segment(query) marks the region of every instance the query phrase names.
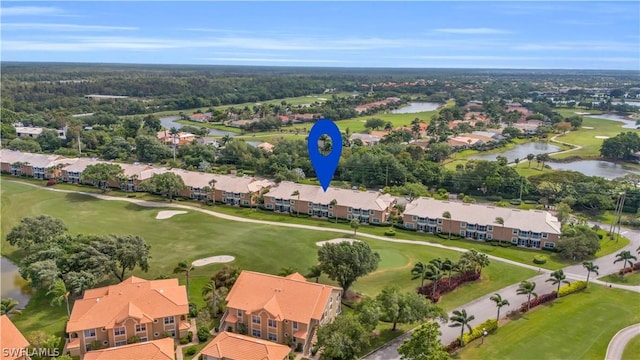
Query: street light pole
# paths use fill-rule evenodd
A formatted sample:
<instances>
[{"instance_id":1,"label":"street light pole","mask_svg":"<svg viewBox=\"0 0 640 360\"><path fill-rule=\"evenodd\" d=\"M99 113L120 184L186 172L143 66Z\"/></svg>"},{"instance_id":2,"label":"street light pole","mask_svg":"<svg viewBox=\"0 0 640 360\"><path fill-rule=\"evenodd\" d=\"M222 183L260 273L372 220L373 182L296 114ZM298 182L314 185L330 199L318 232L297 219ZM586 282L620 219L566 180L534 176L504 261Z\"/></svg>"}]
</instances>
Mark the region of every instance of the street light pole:
<instances>
[{"instance_id":1,"label":"street light pole","mask_svg":"<svg viewBox=\"0 0 640 360\"><path fill-rule=\"evenodd\" d=\"M483 328L483 334L481 342L482 345L484 342L484 338L488 335L488 331L487 333L486 328Z\"/></svg>"}]
</instances>

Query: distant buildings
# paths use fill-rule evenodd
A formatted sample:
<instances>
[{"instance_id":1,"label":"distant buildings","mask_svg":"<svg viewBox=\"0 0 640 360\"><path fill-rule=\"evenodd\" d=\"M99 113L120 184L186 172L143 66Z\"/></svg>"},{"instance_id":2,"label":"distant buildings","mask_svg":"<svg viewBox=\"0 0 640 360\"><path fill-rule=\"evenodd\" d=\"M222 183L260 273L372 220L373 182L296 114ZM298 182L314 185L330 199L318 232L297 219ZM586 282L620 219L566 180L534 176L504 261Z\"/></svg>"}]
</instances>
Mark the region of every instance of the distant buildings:
<instances>
[{"instance_id":1,"label":"distant buildings","mask_svg":"<svg viewBox=\"0 0 640 360\"><path fill-rule=\"evenodd\" d=\"M360 113L373 109L383 106L386 106L395 103L400 102L400 98L394 97L388 97L386 99L370 103L360 105L355 107L355 112Z\"/></svg>"},{"instance_id":2,"label":"distant buildings","mask_svg":"<svg viewBox=\"0 0 640 360\"><path fill-rule=\"evenodd\" d=\"M15 126L17 136L25 138L36 138L41 135L43 131L48 130L56 132L56 135L61 139L66 139L65 129L59 130L61 129L55 129L39 127L33 127Z\"/></svg>"},{"instance_id":3,"label":"distant buildings","mask_svg":"<svg viewBox=\"0 0 640 360\"><path fill-rule=\"evenodd\" d=\"M107 100L111 99L112 100L126 99L129 97L127 96L110 95L92 94L91 94L83 96L87 99L96 100Z\"/></svg>"}]
</instances>

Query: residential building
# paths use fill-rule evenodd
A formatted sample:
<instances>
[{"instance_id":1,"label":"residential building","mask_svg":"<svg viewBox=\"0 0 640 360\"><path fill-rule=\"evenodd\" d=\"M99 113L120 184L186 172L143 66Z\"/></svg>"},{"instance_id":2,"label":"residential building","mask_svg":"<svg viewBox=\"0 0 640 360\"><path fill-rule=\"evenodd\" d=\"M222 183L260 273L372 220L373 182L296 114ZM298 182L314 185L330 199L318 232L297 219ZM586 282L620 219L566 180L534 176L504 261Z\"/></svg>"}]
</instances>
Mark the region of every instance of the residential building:
<instances>
[{"instance_id":1,"label":"residential building","mask_svg":"<svg viewBox=\"0 0 640 360\"><path fill-rule=\"evenodd\" d=\"M479 145L484 143L482 140L475 137L466 136L460 135L452 137L451 137L447 140L447 144L448 144L452 147L458 147L467 148L474 145Z\"/></svg>"},{"instance_id":2,"label":"residential building","mask_svg":"<svg viewBox=\"0 0 640 360\"><path fill-rule=\"evenodd\" d=\"M88 166L103 163L109 163L106 161L99 160L95 158L78 158L68 165L61 168L60 179L65 182L75 184L81 184L81 179L82 173Z\"/></svg>"},{"instance_id":3,"label":"residential building","mask_svg":"<svg viewBox=\"0 0 640 360\"><path fill-rule=\"evenodd\" d=\"M382 224L387 223L391 211L395 204L395 198L391 195L373 191L363 191L328 187L326 193L320 186L298 184L291 182L283 181L264 195L264 208L278 212L283 212L307 214L313 217L328 218L336 218L351 220L357 217L363 223ZM293 195L296 191L301 195Z\"/></svg>"},{"instance_id":4,"label":"residential building","mask_svg":"<svg viewBox=\"0 0 640 360\"><path fill-rule=\"evenodd\" d=\"M195 113L187 117L188 120L198 122L206 122L210 121L212 117L212 113L208 112L206 113Z\"/></svg>"},{"instance_id":5,"label":"residential building","mask_svg":"<svg viewBox=\"0 0 640 360\"><path fill-rule=\"evenodd\" d=\"M546 211L536 210L523 210L478 204L444 201L421 197L408 204L403 214L404 228L430 233L450 233L458 235L463 238L482 241L496 240L509 242L515 245L536 249L546 248L551 249L555 248L560 237L561 231L561 225L557 218ZM451 218L447 219L443 217L444 212L449 212ZM503 224L498 223L498 218L502 218Z\"/></svg>"},{"instance_id":6,"label":"residential building","mask_svg":"<svg viewBox=\"0 0 640 360\"><path fill-rule=\"evenodd\" d=\"M130 344L117 347L90 351L85 354L83 360L121 360L125 359L146 360L175 360L174 341L172 338L164 338L162 339Z\"/></svg>"},{"instance_id":7,"label":"residential building","mask_svg":"<svg viewBox=\"0 0 640 360\"><path fill-rule=\"evenodd\" d=\"M0 359L5 360L30 360L28 349L30 344L22 334L16 327L7 315L0 315L0 332L1 330L0 343L1 350Z\"/></svg>"},{"instance_id":8,"label":"residential building","mask_svg":"<svg viewBox=\"0 0 640 360\"><path fill-rule=\"evenodd\" d=\"M44 130L48 130L55 131L57 135L60 139L66 139L66 135L65 130L47 128L39 127L30 127L16 126L15 128L17 136L22 137L32 138L36 138L41 135Z\"/></svg>"},{"instance_id":9,"label":"residential building","mask_svg":"<svg viewBox=\"0 0 640 360\"><path fill-rule=\"evenodd\" d=\"M60 167L67 163L75 161L75 159L67 159L60 155L44 154L26 153L5 149L0 149L0 168L2 172L16 176L23 176L32 177L38 179L48 179L59 175L60 171Z\"/></svg>"},{"instance_id":10,"label":"residential building","mask_svg":"<svg viewBox=\"0 0 640 360\"><path fill-rule=\"evenodd\" d=\"M360 140L362 143L362 145L368 146L377 144L381 139L382 138L374 135L361 133L355 133L350 135L349 140L352 144L355 140Z\"/></svg>"},{"instance_id":11,"label":"residential building","mask_svg":"<svg viewBox=\"0 0 640 360\"><path fill-rule=\"evenodd\" d=\"M227 309L220 322L220 330L239 333L246 329L247 334L253 337L293 346L301 350L304 354L308 354L315 339L318 326L331 321L341 312L341 302L342 288L307 281L303 276L297 273L284 277L248 271L242 271L227 297Z\"/></svg>"},{"instance_id":12,"label":"residential building","mask_svg":"<svg viewBox=\"0 0 640 360\"><path fill-rule=\"evenodd\" d=\"M393 104L400 102L401 99L396 97L388 97L386 99L369 103L364 104L356 106L355 109L356 112L359 113L365 112L369 110L388 105ZM372 88L373 90L373 85Z\"/></svg>"},{"instance_id":13,"label":"residential building","mask_svg":"<svg viewBox=\"0 0 640 360\"><path fill-rule=\"evenodd\" d=\"M275 343L270 341L261 340L248 336L224 331L219 334L208 344L201 350L202 360L282 360L287 359L288 355L292 350L287 346Z\"/></svg>"},{"instance_id":14,"label":"residential building","mask_svg":"<svg viewBox=\"0 0 640 360\"><path fill-rule=\"evenodd\" d=\"M110 95L94 94L90 94L83 96L87 99L98 100L108 100L106 99L115 100L126 99L129 97L127 96Z\"/></svg>"},{"instance_id":15,"label":"residential building","mask_svg":"<svg viewBox=\"0 0 640 360\"><path fill-rule=\"evenodd\" d=\"M170 131L165 129L157 132L157 138L162 142L166 144L182 145L190 143L196 140L196 135L190 133L184 132L180 132L174 135L170 134Z\"/></svg>"},{"instance_id":16,"label":"residential building","mask_svg":"<svg viewBox=\"0 0 640 360\"><path fill-rule=\"evenodd\" d=\"M100 348L124 346L131 337L136 336L143 342L169 337L177 339L186 336L190 326L187 317L189 310L185 286L178 285L178 279L147 280L131 276L119 284L86 290L82 298L75 301L66 329L69 339L65 349L72 356L81 356L92 348Z\"/></svg>"}]
</instances>

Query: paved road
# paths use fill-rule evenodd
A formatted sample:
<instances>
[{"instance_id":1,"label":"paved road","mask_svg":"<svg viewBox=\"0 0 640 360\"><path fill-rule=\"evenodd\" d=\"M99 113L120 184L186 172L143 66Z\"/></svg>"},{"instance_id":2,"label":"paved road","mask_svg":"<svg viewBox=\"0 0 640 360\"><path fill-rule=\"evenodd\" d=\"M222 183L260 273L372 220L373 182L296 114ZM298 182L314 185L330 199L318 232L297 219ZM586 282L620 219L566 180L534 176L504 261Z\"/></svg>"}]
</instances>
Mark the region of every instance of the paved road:
<instances>
[{"instance_id":1,"label":"paved road","mask_svg":"<svg viewBox=\"0 0 640 360\"><path fill-rule=\"evenodd\" d=\"M605 358L605 360L619 360L621 359L626 346L629 341L636 336L640 336L640 324L635 324L621 330L615 334L608 346Z\"/></svg>"}]
</instances>

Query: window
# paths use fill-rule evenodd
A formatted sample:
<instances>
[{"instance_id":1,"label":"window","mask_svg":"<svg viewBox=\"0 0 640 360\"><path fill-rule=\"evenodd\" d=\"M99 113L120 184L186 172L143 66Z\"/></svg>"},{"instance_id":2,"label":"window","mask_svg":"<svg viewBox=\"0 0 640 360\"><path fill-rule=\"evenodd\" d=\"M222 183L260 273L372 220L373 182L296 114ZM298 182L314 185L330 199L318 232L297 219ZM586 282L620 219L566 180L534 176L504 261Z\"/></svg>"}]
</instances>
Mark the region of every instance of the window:
<instances>
[{"instance_id":1,"label":"window","mask_svg":"<svg viewBox=\"0 0 640 360\"><path fill-rule=\"evenodd\" d=\"M268 333L268 340L272 341L277 342L277 334L273 333Z\"/></svg>"},{"instance_id":2,"label":"window","mask_svg":"<svg viewBox=\"0 0 640 360\"><path fill-rule=\"evenodd\" d=\"M328 209L332 210L334 208L333 205L329 204L331 205L328 205Z\"/></svg>"},{"instance_id":3,"label":"window","mask_svg":"<svg viewBox=\"0 0 640 360\"><path fill-rule=\"evenodd\" d=\"M410 223L406 223L408 224L405 224L405 227L409 229L413 229L414 227L414 225Z\"/></svg>"},{"instance_id":4,"label":"window","mask_svg":"<svg viewBox=\"0 0 640 360\"><path fill-rule=\"evenodd\" d=\"M329 212L328 215L330 217L334 217L334 216L333 212Z\"/></svg>"},{"instance_id":5,"label":"window","mask_svg":"<svg viewBox=\"0 0 640 360\"><path fill-rule=\"evenodd\" d=\"M512 231L512 234L517 235L519 232L519 230L514 228Z\"/></svg>"},{"instance_id":6,"label":"window","mask_svg":"<svg viewBox=\"0 0 640 360\"><path fill-rule=\"evenodd\" d=\"M261 337L261 333L260 330L256 329L252 329L252 336L257 337Z\"/></svg>"},{"instance_id":7,"label":"window","mask_svg":"<svg viewBox=\"0 0 640 360\"><path fill-rule=\"evenodd\" d=\"M443 224L443 219L442 218L438 218L437 220L437 224Z\"/></svg>"},{"instance_id":8,"label":"window","mask_svg":"<svg viewBox=\"0 0 640 360\"><path fill-rule=\"evenodd\" d=\"M493 230L493 226L491 225L487 225L487 231L492 231Z\"/></svg>"},{"instance_id":9,"label":"window","mask_svg":"<svg viewBox=\"0 0 640 360\"><path fill-rule=\"evenodd\" d=\"M294 205L295 204L295 200L291 200L289 201L290 205Z\"/></svg>"},{"instance_id":10,"label":"window","mask_svg":"<svg viewBox=\"0 0 640 360\"><path fill-rule=\"evenodd\" d=\"M493 238L492 234L487 234L486 236L487 240L493 240Z\"/></svg>"},{"instance_id":11,"label":"window","mask_svg":"<svg viewBox=\"0 0 640 360\"><path fill-rule=\"evenodd\" d=\"M175 321L174 317L165 317L164 319L164 323L165 325L170 324L174 324L175 322Z\"/></svg>"},{"instance_id":12,"label":"window","mask_svg":"<svg viewBox=\"0 0 640 360\"><path fill-rule=\"evenodd\" d=\"M89 330L85 330L84 333L84 337L95 337L96 335L95 329L91 329Z\"/></svg>"},{"instance_id":13,"label":"window","mask_svg":"<svg viewBox=\"0 0 640 360\"><path fill-rule=\"evenodd\" d=\"M465 230L461 230L460 232L460 236L463 237L467 234L466 233Z\"/></svg>"},{"instance_id":14,"label":"window","mask_svg":"<svg viewBox=\"0 0 640 360\"><path fill-rule=\"evenodd\" d=\"M148 340L148 338L146 337L140 337L140 341L143 342L147 342Z\"/></svg>"},{"instance_id":15,"label":"window","mask_svg":"<svg viewBox=\"0 0 640 360\"><path fill-rule=\"evenodd\" d=\"M136 332L145 332L146 330L146 324L136 324Z\"/></svg>"},{"instance_id":16,"label":"window","mask_svg":"<svg viewBox=\"0 0 640 360\"><path fill-rule=\"evenodd\" d=\"M271 204L267 204L265 205L267 209L273 209L273 205Z\"/></svg>"},{"instance_id":17,"label":"window","mask_svg":"<svg viewBox=\"0 0 640 360\"><path fill-rule=\"evenodd\" d=\"M115 343L116 348L118 346L122 346L127 345L127 341L119 341Z\"/></svg>"},{"instance_id":18,"label":"window","mask_svg":"<svg viewBox=\"0 0 640 360\"><path fill-rule=\"evenodd\" d=\"M242 200L242 205L249 205L249 201L247 200Z\"/></svg>"},{"instance_id":19,"label":"window","mask_svg":"<svg viewBox=\"0 0 640 360\"><path fill-rule=\"evenodd\" d=\"M237 315L238 317L242 317L243 315L243 311L238 309L237 311Z\"/></svg>"},{"instance_id":20,"label":"window","mask_svg":"<svg viewBox=\"0 0 640 360\"><path fill-rule=\"evenodd\" d=\"M415 221L419 220L418 219L418 217L414 215L413 217L412 215L412 220Z\"/></svg>"},{"instance_id":21,"label":"window","mask_svg":"<svg viewBox=\"0 0 640 360\"><path fill-rule=\"evenodd\" d=\"M460 228L464 228L463 229L467 227L467 223L465 222L461 222L460 227Z\"/></svg>"},{"instance_id":22,"label":"window","mask_svg":"<svg viewBox=\"0 0 640 360\"><path fill-rule=\"evenodd\" d=\"M380 223L380 220L376 218L372 219L372 221L375 225L376 224Z\"/></svg>"},{"instance_id":23,"label":"window","mask_svg":"<svg viewBox=\"0 0 640 360\"><path fill-rule=\"evenodd\" d=\"M353 218L354 217L350 214L348 214L347 217L348 220L352 220Z\"/></svg>"},{"instance_id":24,"label":"window","mask_svg":"<svg viewBox=\"0 0 640 360\"><path fill-rule=\"evenodd\" d=\"M259 316L253 315L252 318L252 323L256 324L260 324L261 322L261 320Z\"/></svg>"},{"instance_id":25,"label":"window","mask_svg":"<svg viewBox=\"0 0 640 360\"><path fill-rule=\"evenodd\" d=\"M309 215L312 215L313 214L313 210L311 209L309 209L308 212Z\"/></svg>"},{"instance_id":26,"label":"window","mask_svg":"<svg viewBox=\"0 0 640 360\"><path fill-rule=\"evenodd\" d=\"M441 233L442 231L442 227L437 227L436 230L437 233Z\"/></svg>"},{"instance_id":27,"label":"window","mask_svg":"<svg viewBox=\"0 0 640 360\"><path fill-rule=\"evenodd\" d=\"M369 210L369 214L372 215L376 214L375 213L375 211L373 210Z\"/></svg>"},{"instance_id":28,"label":"window","mask_svg":"<svg viewBox=\"0 0 640 360\"><path fill-rule=\"evenodd\" d=\"M555 243L551 242L544 242L544 247L550 249L554 248L555 247Z\"/></svg>"},{"instance_id":29,"label":"window","mask_svg":"<svg viewBox=\"0 0 640 360\"><path fill-rule=\"evenodd\" d=\"M548 237L548 233L544 233L543 231L542 236L542 238L545 239L549 238Z\"/></svg>"},{"instance_id":30,"label":"window","mask_svg":"<svg viewBox=\"0 0 640 360\"><path fill-rule=\"evenodd\" d=\"M293 330L297 330L298 328L298 322L294 321L292 324L292 326Z\"/></svg>"},{"instance_id":31,"label":"window","mask_svg":"<svg viewBox=\"0 0 640 360\"><path fill-rule=\"evenodd\" d=\"M511 243L516 244L518 243L518 238L516 237L512 237L511 242Z\"/></svg>"},{"instance_id":32,"label":"window","mask_svg":"<svg viewBox=\"0 0 640 360\"><path fill-rule=\"evenodd\" d=\"M117 327L119 328L114 328L114 335L116 336L125 335L126 331L124 327Z\"/></svg>"},{"instance_id":33,"label":"window","mask_svg":"<svg viewBox=\"0 0 640 360\"><path fill-rule=\"evenodd\" d=\"M277 326L277 324L275 320L273 319L268 319L268 326L272 328L276 328Z\"/></svg>"}]
</instances>

